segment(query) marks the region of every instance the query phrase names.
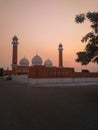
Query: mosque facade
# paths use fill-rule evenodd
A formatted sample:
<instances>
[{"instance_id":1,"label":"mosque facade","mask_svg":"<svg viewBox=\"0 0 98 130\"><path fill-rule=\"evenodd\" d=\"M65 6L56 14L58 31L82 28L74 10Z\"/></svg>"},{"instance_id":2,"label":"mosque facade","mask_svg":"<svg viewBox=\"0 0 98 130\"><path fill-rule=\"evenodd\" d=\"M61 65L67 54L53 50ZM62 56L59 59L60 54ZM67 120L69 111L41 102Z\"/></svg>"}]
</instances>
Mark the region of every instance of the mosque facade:
<instances>
[{"instance_id":1,"label":"mosque facade","mask_svg":"<svg viewBox=\"0 0 98 130\"><path fill-rule=\"evenodd\" d=\"M28 59L25 57L21 58L18 65L18 40L17 36L14 36L12 39L12 47L13 45L12 51L13 49L12 54L12 74L18 75L23 74L28 74L28 77L31 78L71 78L78 77L76 78L89 77L98 77L98 73L88 73L76 72L75 73L74 68L64 67L63 64L63 45L60 43L58 47L58 62L59 66L58 67L54 66L53 67L53 62L49 59L47 59L47 60L43 62L43 60L39 55L35 55L32 59L32 65L28 65L30 64Z\"/></svg>"}]
</instances>

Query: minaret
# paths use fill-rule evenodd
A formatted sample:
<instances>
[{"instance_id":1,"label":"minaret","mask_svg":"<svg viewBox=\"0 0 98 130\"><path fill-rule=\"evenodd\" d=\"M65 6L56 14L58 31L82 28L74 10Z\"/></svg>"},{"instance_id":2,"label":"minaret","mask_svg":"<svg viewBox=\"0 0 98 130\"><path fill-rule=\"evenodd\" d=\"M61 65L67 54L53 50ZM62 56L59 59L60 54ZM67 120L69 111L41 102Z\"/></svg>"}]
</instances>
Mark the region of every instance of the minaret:
<instances>
[{"instance_id":1,"label":"minaret","mask_svg":"<svg viewBox=\"0 0 98 130\"><path fill-rule=\"evenodd\" d=\"M17 66L17 62L18 58L17 55L17 51L18 39L15 35L12 39L13 48L12 59L12 68L16 67Z\"/></svg>"},{"instance_id":2,"label":"minaret","mask_svg":"<svg viewBox=\"0 0 98 130\"><path fill-rule=\"evenodd\" d=\"M60 43L58 47L59 53L59 67L63 67L63 53L62 55L63 47L61 43Z\"/></svg>"}]
</instances>

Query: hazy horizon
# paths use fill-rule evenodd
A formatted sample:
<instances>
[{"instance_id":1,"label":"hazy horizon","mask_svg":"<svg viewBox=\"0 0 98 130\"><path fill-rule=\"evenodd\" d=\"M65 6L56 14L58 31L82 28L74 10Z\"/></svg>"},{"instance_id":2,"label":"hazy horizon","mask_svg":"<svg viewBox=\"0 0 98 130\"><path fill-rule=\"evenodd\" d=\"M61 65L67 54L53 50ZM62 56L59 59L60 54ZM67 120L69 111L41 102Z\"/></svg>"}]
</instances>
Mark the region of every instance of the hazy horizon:
<instances>
[{"instance_id":1,"label":"hazy horizon","mask_svg":"<svg viewBox=\"0 0 98 130\"><path fill-rule=\"evenodd\" d=\"M12 58L12 39L15 34L18 38L19 39L18 50L18 62L19 64L19 60L25 56L29 61L31 66L31 61L34 55L38 54L38 55L42 57L43 61L44 61L49 58L51 60L52 60L54 66L58 66L58 47L59 43L62 43L64 48L63 53L63 65L66 67L74 67L76 72L77 71L81 71L81 69L88 69L91 71L98 71L98 65L96 64L90 63L90 64L86 66L82 66L80 63L76 63L75 60L77 58L76 53L85 49L85 43L82 43L81 40L84 35L91 31L90 24L87 20L84 24L77 24L74 19L77 14L85 13L89 11L98 11L98 0L72 0L20 0L0 0L0 20L1 18L0 27L0 53L1 51L0 60L0 67L4 67L6 69L7 67L11 68Z\"/></svg>"}]
</instances>

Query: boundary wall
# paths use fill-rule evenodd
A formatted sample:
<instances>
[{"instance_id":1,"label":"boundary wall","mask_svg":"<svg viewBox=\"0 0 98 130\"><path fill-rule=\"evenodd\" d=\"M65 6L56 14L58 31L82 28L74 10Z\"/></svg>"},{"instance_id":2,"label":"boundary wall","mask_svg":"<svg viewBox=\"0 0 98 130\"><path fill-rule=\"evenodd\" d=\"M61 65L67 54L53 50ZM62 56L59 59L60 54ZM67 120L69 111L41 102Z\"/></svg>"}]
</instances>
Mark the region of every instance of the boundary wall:
<instances>
[{"instance_id":1,"label":"boundary wall","mask_svg":"<svg viewBox=\"0 0 98 130\"><path fill-rule=\"evenodd\" d=\"M34 85L49 84L69 84L84 83L90 83L88 84L93 83L97 83L98 85L98 78L37 78L31 79L33 78L28 78L28 75L13 75L12 78L13 80L21 83L25 83Z\"/></svg>"}]
</instances>

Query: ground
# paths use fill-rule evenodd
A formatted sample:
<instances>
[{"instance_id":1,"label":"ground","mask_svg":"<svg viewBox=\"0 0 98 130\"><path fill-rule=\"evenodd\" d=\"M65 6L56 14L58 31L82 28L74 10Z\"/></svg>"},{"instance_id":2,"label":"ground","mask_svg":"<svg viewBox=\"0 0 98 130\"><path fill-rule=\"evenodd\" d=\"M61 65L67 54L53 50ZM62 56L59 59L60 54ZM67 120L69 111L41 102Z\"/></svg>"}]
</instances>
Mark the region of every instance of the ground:
<instances>
[{"instance_id":1,"label":"ground","mask_svg":"<svg viewBox=\"0 0 98 130\"><path fill-rule=\"evenodd\" d=\"M85 86L75 86L61 87L63 86L57 87L34 87L27 84L23 84L17 83L13 81L0 80L0 130L98 130L98 87L97 85Z\"/></svg>"}]
</instances>

